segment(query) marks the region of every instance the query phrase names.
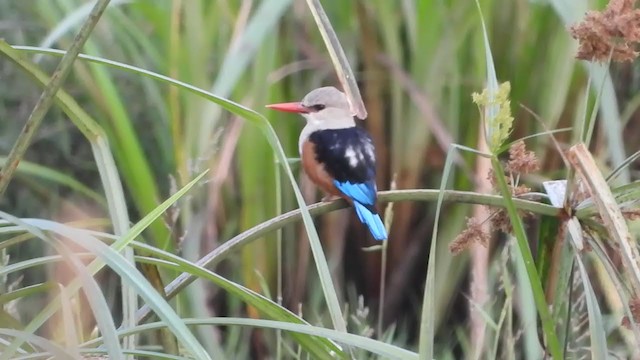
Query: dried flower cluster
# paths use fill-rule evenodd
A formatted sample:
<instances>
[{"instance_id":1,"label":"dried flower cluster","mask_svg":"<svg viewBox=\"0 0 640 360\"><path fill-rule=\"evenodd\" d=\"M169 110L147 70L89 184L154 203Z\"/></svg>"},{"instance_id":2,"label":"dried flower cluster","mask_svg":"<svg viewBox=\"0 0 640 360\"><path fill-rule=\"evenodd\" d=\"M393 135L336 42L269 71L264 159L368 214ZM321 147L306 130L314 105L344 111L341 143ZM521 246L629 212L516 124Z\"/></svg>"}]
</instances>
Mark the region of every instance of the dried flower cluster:
<instances>
[{"instance_id":1,"label":"dried flower cluster","mask_svg":"<svg viewBox=\"0 0 640 360\"><path fill-rule=\"evenodd\" d=\"M512 145L509 151L509 160L505 169L508 172L514 174L529 174L538 171L540 167L539 162L534 152L530 151L527 151L526 146L523 140L519 140Z\"/></svg>"},{"instance_id":2,"label":"dried flower cluster","mask_svg":"<svg viewBox=\"0 0 640 360\"><path fill-rule=\"evenodd\" d=\"M459 234L449 246L449 250L454 256L465 250L475 243L487 247L490 239L489 234L482 230L482 223L475 218L467 218L467 228L460 234Z\"/></svg>"},{"instance_id":3,"label":"dried flower cluster","mask_svg":"<svg viewBox=\"0 0 640 360\"><path fill-rule=\"evenodd\" d=\"M515 180L519 175L528 174L537 171L540 167L539 162L535 154L531 151L527 150L524 141L520 140L511 145L509 152L509 159L505 167L507 173L506 180L510 188L512 196L517 197L527 193L531 192L531 189L525 185L517 184ZM513 229L506 209L500 209L493 214L491 218L492 227L505 233L511 233ZM494 189L498 189L497 180L492 169L489 171L488 178ZM531 217L534 215L528 212L521 211L519 215L523 218Z\"/></svg>"},{"instance_id":4,"label":"dried flower cluster","mask_svg":"<svg viewBox=\"0 0 640 360\"><path fill-rule=\"evenodd\" d=\"M611 0L603 11L591 11L587 13L583 21L570 28L571 35L580 42L576 58L587 60L603 62L608 61L610 55L613 61L631 61L637 57L639 53L634 49L640 41L640 10L635 8L635 0Z\"/></svg>"},{"instance_id":5,"label":"dried flower cluster","mask_svg":"<svg viewBox=\"0 0 640 360\"><path fill-rule=\"evenodd\" d=\"M484 89L482 93L473 93L472 98L473 102L478 105L484 123L486 140L489 148L494 154L508 137L511 131L514 119L511 114L509 95L510 95L510 82L504 82L498 87L497 91L493 92L488 89Z\"/></svg>"},{"instance_id":6,"label":"dried flower cluster","mask_svg":"<svg viewBox=\"0 0 640 360\"><path fill-rule=\"evenodd\" d=\"M629 300L629 307L631 314L633 317L634 321L636 324L640 323L640 297L636 297ZM631 324L630 319L626 316L624 316L622 320L622 326L629 328L631 328Z\"/></svg>"},{"instance_id":7,"label":"dried flower cluster","mask_svg":"<svg viewBox=\"0 0 640 360\"><path fill-rule=\"evenodd\" d=\"M629 303L630 311L635 321L635 322L640 323L640 297L636 297L632 299L631 299Z\"/></svg>"},{"instance_id":8,"label":"dried flower cluster","mask_svg":"<svg viewBox=\"0 0 640 360\"><path fill-rule=\"evenodd\" d=\"M527 150L524 141L521 140L514 143L509 150L509 159L505 167L507 173L506 180L514 197L518 197L532 191L529 187L519 184L517 180L520 175L527 174L539 170L539 161L533 152ZM454 256L467 249L471 246L469 245L476 243L487 247L491 236L486 232L482 230L482 222L474 218L471 218L467 220L467 228L459 235L454 240L449 246L449 250ZM512 225L508 215L505 209L501 209L493 212L490 216L489 220L493 229L508 233L512 233ZM498 189L497 178L492 168L488 173L488 178L494 189ZM524 218L533 216L530 212L521 211L520 216Z\"/></svg>"},{"instance_id":9,"label":"dried flower cluster","mask_svg":"<svg viewBox=\"0 0 640 360\"><path fill-rule=\"evenodd\" d=\"M625 219L632 221L640 219L640 209L622 209L621 211Z\"/></svg>"}]
</instances>

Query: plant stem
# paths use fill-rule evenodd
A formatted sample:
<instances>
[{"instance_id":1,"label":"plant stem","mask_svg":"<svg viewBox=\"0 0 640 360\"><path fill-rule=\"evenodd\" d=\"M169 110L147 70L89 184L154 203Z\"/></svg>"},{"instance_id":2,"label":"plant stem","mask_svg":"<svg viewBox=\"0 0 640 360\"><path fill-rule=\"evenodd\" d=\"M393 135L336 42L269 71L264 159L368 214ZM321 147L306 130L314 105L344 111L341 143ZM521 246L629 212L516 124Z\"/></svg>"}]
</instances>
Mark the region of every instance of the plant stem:
<instances>
[{"instance_id":1,"label":"plant stem","mask_svg":"<svg viewBox=\"0 0 640 360\"><path fill-rule=\"evenodd\" d=\"M199 266L209 268L221 261L229 253L287 225L301 220L301 211L297 209L283 214L257 225L245 231L222 244L195 263ZM440 190L430 189L414 189L410 190L396 190L379 192L378 201L382 203L388 202L411 201L436 201ZM444 201L453 202L479 204L501 207L506 206L502 197L497 195L480 194L472 192L445 190L443 196ZM535 213L540 215L555 216L559 215L560 209L545 204L519 199L511 199L515 208ZM167 299L171 299L187 286L198 278L184 272L165 287ZM342 200L328 202L322 202L307 206L311 216L316 216L347 207L347 203ZM149 309L145 306L140 309L137 314L138 323L145 320L150 314Z\"/></svg>"},{"instance_id":2,"label":"plant stem","mask_svg":"<svg viewBox=\"0 0 640 360\"><path fill-rule=\"evenodd\" d=\"M556 334L555 325L549 311L544 292L529 245L525 231L519 215L518 210L511 196L511 192L506 181L504 172L499 160L495 155L491 159L494 172L495 172L498 186L504 198L504 205L508 213L513 229L513 234L516 238L520 256L522 257L529 280L537 309L545 336L548 350L554 359L562 359L562 354L560 345Z\"/></svg>"},{"instance_id":3,"label":"plant stem","mask_svg":"<svg viewBox=\"0 0 640 360\"><path fill-rule=\"evenodd\" d=\"M73 64L85 43L110 1L111 0L98 0L94 6L87 19L76 36L70 48L64 56L53 74L49 83L44 90L26 122L14 146L8 156L6 164L0 171L0 198L2 197L20 161L23 157L43 119L53 103L55 95L70 72Z\"/></svg>"}]
</instances>

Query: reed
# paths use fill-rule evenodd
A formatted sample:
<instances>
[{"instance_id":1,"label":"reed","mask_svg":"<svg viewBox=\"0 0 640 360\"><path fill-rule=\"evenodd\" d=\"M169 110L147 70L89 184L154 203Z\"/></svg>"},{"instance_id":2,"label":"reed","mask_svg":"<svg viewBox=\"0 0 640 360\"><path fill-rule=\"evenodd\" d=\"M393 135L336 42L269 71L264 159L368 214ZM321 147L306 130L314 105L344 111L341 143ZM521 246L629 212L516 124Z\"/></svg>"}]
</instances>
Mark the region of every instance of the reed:
<instances>
[{"instance_id":1,"label":"reed","mask_svg":"<svg viewBox=\"0 0 640 360\"><path fill-rule=\"evenodd\" d=\"M167 358L396 358L400 359L509 358L639 356L637 234L635 201L639 195L634 168L638 104L633 63L615 61L627 53L614 47L637 38L619 39L595 61L575 59L582 27L569 31L589 9L603 10L605 1L386 1L199 0L147 1L112 0L92 28L86 23L93 4L78 0L36 0L29 2L0 2L0 77L5 85L0 90L0 159L7 188L0 201L0 358L39 356L78 357L104 354L114 358L152 357ZM302 174L297 158L297 138L302 122L263 110L263 104L296 100L316 86L338 84L350 65L368 115L361 125L367 127L376 142L381 210L393 207L386 221L391 237L384 247L376 245L342 202L315 204L321 197ZM517 145L522 138L541 166L538 171L515 172ZM44 116L31 141L14 146L30 113ZM567 196L544 195L543 181L567 178ZM61 58L71 71L58 90L46 87ZM338 41L328 39L332 29L319 29L310 7L321 3ZM633 1L611 0L609 20L632 12ZM481 158L488 159L494 175L475 173ZM514 119L507 128L494 121L506 108ZM343 46L346 62L327 49L327 43ZM511 89L500 104L492 102L506 81ZM74 60L80 29L89 38ZM44 88L54 106L35 104ZM508 231L478 234L490 224ZM478 238L490 239L487 252L479 250ZM473 103L485 88L486 101ZM492 134L506 130L497 143ZM564 208L548 205L556 199Z\"/></svg>"}]
</instances>

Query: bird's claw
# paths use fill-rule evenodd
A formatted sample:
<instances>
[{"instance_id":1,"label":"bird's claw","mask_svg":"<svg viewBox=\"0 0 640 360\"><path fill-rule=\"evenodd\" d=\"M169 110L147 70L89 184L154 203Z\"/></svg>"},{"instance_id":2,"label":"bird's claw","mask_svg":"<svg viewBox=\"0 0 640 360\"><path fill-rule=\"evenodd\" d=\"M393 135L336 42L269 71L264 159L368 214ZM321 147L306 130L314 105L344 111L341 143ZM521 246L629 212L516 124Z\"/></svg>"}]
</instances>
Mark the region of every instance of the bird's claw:
<instances>
[{"instance_id":1,"label":"bird's claw","mask_svg":"<svg viewBox=\"0 0 640 360\"><path fill-rule=\"evenodd\" d=\"M332 201L340 199L340 197L335 195L326 195L320 200L323 202L332 202Z\"/></svg>"}]
</instances>

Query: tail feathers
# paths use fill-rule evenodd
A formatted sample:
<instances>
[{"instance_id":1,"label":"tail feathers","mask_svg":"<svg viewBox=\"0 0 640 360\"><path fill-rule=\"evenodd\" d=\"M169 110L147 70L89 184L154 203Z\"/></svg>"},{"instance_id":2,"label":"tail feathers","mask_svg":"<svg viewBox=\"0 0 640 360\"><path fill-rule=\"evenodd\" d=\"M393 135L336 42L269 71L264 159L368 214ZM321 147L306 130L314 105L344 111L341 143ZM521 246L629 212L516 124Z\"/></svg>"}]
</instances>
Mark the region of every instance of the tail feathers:
<instances>
[{"instance_id":1,"label":"tail feathers","mask_svg":"<svg viewBox=\"0 0 640 360\"><path fill-rule=\"evenodd\" d=\"M359 219L363 223L368 227L371 233L376 240L386 240L388 236L385 228L380 217L377 213L374 213L369 209L363 205L356 201L354 201L353 204Z\"/></svg>"}]
</instances>

